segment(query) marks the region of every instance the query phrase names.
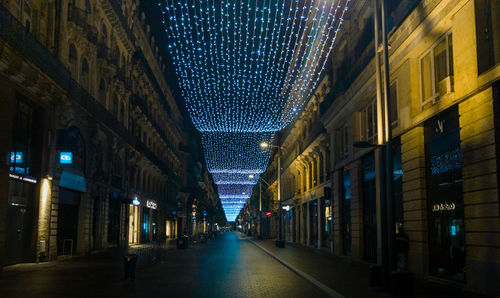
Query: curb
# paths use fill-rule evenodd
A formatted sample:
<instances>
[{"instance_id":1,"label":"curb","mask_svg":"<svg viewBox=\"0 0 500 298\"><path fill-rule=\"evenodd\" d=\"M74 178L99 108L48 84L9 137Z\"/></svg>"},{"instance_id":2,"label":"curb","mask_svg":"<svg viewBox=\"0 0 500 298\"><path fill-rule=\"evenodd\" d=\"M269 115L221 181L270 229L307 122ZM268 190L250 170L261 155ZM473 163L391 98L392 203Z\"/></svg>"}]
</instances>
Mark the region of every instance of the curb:
<instances>
[{"instance_id":1,"label":"curb","mask_svg":"<svg viewBox=\"0 0 500 298\"><path fill-rule=\"evenodd\" d=\"M271 252L254 241L250 239L247 240L249 241L262 250L267 254L276 260L290 270L311 283L325 293L331 297L340 298L344 298L346 297L331 288L322 283L310 275L294 267L288 263L281 259Z\"/></svg>"}]
</instances>

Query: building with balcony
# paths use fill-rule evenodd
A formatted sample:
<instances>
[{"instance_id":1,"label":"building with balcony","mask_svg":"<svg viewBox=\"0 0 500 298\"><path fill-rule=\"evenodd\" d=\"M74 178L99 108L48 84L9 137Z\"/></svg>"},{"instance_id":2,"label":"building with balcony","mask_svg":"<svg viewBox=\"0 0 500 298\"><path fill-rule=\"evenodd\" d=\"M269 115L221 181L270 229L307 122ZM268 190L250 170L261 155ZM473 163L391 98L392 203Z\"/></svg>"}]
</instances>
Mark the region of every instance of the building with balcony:
<instances>
[{"instance_id":1,"label":"building with balcony","mask_svg":"<svg viewBox=\"0 0 500 298\"><path fill-rule=\"evenodd\" d=\"M384 229L391 233L405 233L409 239L407 261L398 261L399 270L409 270L419 277L450 283L457 287L494 296L500 293L498 278L500 274L500 203L498 171L500 76L500 26L500 1L415 1L400 1L388 1L387 14L389 53L390 124L392 128L393 172L393 227L388 227L382 220L385 196L381 194L382 177L385 167L376 147L358 148L352 144L360 141L374 145L382 142L377 103L377 89L372 1L355 1L349 10L338 38L327 76L296 121L279 136L282 146L282 174L283 236L286 241L327 248L335 254L359 261L382 265ZM276 163L274 159L264 177L273 180L271 196L276 203ZM323 88L327 88L327 95L323 95Z\"/></svg>"},{"instance_id":2,"label":"building with balcony","mask_svg":"<svg viewBox=\"0 0 500 298\"><path fill-rule=\"evenodd\" d=\"M73 0L69 1L0 1L0 190L0 266L22 262L46 261L77 254L82 254L115 246L125 247L136 244L162 240L183 230L181 216L176 214L177 204L185 188L187 169L185 154L180 148L190 137L165 75L165 64L139 2L134 0L120 1Z\"/></svg>"}]
</instances>

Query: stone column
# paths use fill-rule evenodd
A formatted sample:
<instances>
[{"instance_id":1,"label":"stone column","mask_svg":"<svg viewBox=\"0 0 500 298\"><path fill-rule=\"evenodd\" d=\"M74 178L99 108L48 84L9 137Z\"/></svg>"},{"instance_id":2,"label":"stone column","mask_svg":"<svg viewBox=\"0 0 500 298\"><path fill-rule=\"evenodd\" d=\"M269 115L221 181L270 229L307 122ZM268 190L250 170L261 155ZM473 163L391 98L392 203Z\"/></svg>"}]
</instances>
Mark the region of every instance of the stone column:
<instances>
[{"instance_id":1,"label":"stone column","mask_svg":"<svg viewBox=\"0 0 500 298\"><path fill-rule=\"evenodd\" d=\"M500 88L497 86L497 98L495 98L491 88L481 92L459 105L461 146L463 157L463 167L462 171L464 199L464 208L466 254L467 284L473 290L482 290L487 289L491 293L500 293L500 286L499 282L491 283L495 278L492 276L500 276L500 228L498 184L498 142L498 132L494 131L500 127L494 127L500 116L493 113L500 113L499 97L498 92ZM489 274L492 278L484 278Z\"/></svg>"},{"instance_id":2,"label":"stone column","mask_svg":"<svg viewBox=\"0 0 500 298\"><path fill-rule=\"evenodd\" d=\"M341 197L340 176L340 171L338 170L333 173L333 182L334 180L332 191L332 199L333 219L332 217L333 225L332 235L333 241L333 249L335 254L341 255L342 242L341 227L341 216L340 211Z\"/></svg>"},{"instance_id":3,"label":"stone column","mask_svg":"<svg viewBox=\"0 0 500 298\"><path fill-rule=\"evenodd\" d=\"M425 165L425 152L424 127L416 127L402 135L401 142L403 177L403 204L405 228L405 232L408 236L410 240L408 267L411 271L417 274L422 274L428 271L428 250L427 205L426 188Z\"/></svg>"},{"instance_id":4,"label":"stone column","mask_svg":"<svg viewBox=\"0 0 500 298\"><path fill-rule=\"evenodd\" d=\"M360 202L361 201L362 183L360 172L361 166L361 160L357 160L350 164L351 194L351 226L352 248L352 257L361 261L364 257L363 248L363 231L362 226L363 214Z\"/></svg>"}]
</instances>

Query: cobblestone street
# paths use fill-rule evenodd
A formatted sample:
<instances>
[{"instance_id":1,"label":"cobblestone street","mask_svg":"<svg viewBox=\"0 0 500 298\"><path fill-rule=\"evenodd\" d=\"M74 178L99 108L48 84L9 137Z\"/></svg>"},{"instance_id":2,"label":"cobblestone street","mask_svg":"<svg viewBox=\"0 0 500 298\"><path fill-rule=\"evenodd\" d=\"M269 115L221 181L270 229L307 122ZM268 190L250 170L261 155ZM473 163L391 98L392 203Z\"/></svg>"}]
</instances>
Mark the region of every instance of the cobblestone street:
<instances>
[{"instance_id":1,"label":"cobblestone street","mask_svg":"<svg viewBox=\"0 0 500 298\"><path fill-rule=\"evenodd\" d=\"M194 245L186 250L167 249L163 252L165 261L155 265L145 265L138 268L136 280L124 280L119 258L106 255L89 258L82 258L53 263L36 265L20 265L6 268L0 278L0 297L104 297L108 296L123 297L287 297L321 297L325 296L320 290L282 265L246 239L241 239L236 233L226 233L216 240L212 240L205 244Z\"/></svg>"}]
</instances>

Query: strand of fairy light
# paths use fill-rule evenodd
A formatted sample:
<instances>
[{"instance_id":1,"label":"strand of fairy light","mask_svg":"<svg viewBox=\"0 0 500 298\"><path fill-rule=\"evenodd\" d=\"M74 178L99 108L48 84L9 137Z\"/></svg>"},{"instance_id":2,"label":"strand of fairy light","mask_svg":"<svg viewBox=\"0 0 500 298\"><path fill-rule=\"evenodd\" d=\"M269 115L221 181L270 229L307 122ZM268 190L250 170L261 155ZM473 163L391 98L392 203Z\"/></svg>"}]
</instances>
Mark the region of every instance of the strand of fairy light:
<instances>
[{"instance_id":1,"label":"strand of fairy light","mask_svg":"<svg viewBox=\"0 0 500 298\"><path fill-rule=\"evenodd\" d=\"M305 87L318 85L319 77L313 78L316 71L322 71L333 48L333 43L328 51L324 50L328 43L338 9L342 6L339 0L333 15L330 7L328 18L322 24L323 15L327 10L325 4L318 19L319 7L314 5L314 0L301 6L297 0L291 2L285 19L285 1L281 1L281 11L277 2L273 7L271 0L264 0L261 8L257 1L254 10L247 1L245 40L236 37L242 36L244 0L239 0L239 10L236 4L238 0L233 0L233 7L229 1L193 1L200 4L198 8L195 4L189 6L189 0L179 1L168 0L163 10L164 22L168 14L169 26L165 25L167 33L169 28L173 40L169 46L176 72L188 110L199 131L228 131L239 132L276 131L285 126L294 116L313 91ZM212 171L216 182L224 185L255 184L253 180L244 177L249 169L244 170L249 161L259 164L263 159L255 158L261 154L248 149L246 144L239 144L241 151L235 155L243 158L232 164L225 164L221 157L227 157L222 152L235 144L225 142L208 145L204 144L207 161L211 160L215 167ZM229 34L231 11L233 11L233 40ZM250 32L249 25L252 11L254 15L252 37L248 36ZM207 156L207 147L211 149L217 147L215 156ZM342 16L332 41L334 43L342 20ZM286 25L284 37L281 29L286 18ZM268 37L270 23L272 26L271 38ZM347 0L341 16L347 11ZM227 204L232 204L226 198L221 201ZM252 123L242 121L245 119L253 119ZM228 218L233 216L232 212L226 212ZM329 19L333 19L332 25L328 26ZM296 27L297 15L301 16ZM206 10L206 22L202 16ZM194 18L189 17L194 9ZM216 15L219 8L220 16ZM216 10L215 4L220 4ZM313 22L308 22L311 16ZM309 91L308 96L302 96ZM312 16L314 9L316 14ZM274 18L271 22L271 14ZM255 110L255 106L261 110Z\"/></svg>"},{"instance_id":2,"label":"strand of fairy light","mask_svg":"<svg viewBox=\"0 0 500 298\"><path fill-rule=\"evenodd\" d=\"M306 95L302 94L303 95L298 98L302 97L303 98L308 98L311 96L320 80L321 76L320 77L321 72L325 70L325 66L327 62L330 55L334 48L334 43L336 39L341 26L343 22L343 19L345 14L348 10L348 5L351 0L345 0L344 7L341 12L341 16L339 18L339 22L337 23L337 27L334 31L334 35L331 41L329 48L321 66L320 71L315 75L317 75L315 80L311 82L311 84L308 92ZM339 4L338 4L334 14L335 17L337 10L341 7L340 3L341 1L339 0ZM325 42L323 46L326 46L329 42ZM331 30L334 27L332 26ZM327 40L328 41L328 37Z\"/></svg>"},{"instance_id":3,"label":"strand of fairy light","mask_svg":"<svg viewBox=\"0 0 500 298\"><path fill-rule=\"evenodd\" d=\"M295 9L296 13L298 10L299 9ZM214 19L215 22L215 17L213 17ZM293 6L291 9L293 10ZM284 52L285 54L285 51L281 51ZM218 40L217 38L216 40ZM246 55L245 57L247 57ZM247 42L247 44L248 44L248 43ZM260 85L259 84L259 86L260 86Z\"/></svg>"},{"instance_id":4,"label":"strand of fairy light","mask_svg":"<svg viewBox=\"0 0 500 298\"><path fill-rule=\"evenodd\" d=\"M287 84L287 88L292 88L287 93L289 99L284 108L285 113L282 114L286 117L287 115L288 106L291 106L291 109L302 104L293 100L297 88L304 88L301 84L296 82L301 82L301 79L305 76L307 79L311 74L303 70L308 68L313 63L307 63L310 61L321 61L321 57L317 57L320 47L316 46L311 48L314 53L311 59L306 59L300 62L301 66L303 61L305 64L299 68L294 68L292 71L292 75L299 75L295 78L295 82L293 85ZM331 13L331 9L334 5L332 2L332 6L328 10L324 4L321 14L318 20L318 16L317 14L320 9L316 6L316 14L313 18L310 32L304 32L302 36L302 41L307 34L307 39L306 44L309 44L316 27L316 32L323 32L319 42L321 44L324 39L325 33L324 26L321 26L321 22L323 18L323 13L328 11L328 16L325 22L328 23L329 18L336 14L337 12ZM287 123L289 119L286 119L281 121L283 123ZM318 40L316 34L314 41ZM304 52L303 58L307 56ZM303 46L301 41L300 46ZM311 52L307 53L310 54Z\"/></svg>"}]
</instances>

